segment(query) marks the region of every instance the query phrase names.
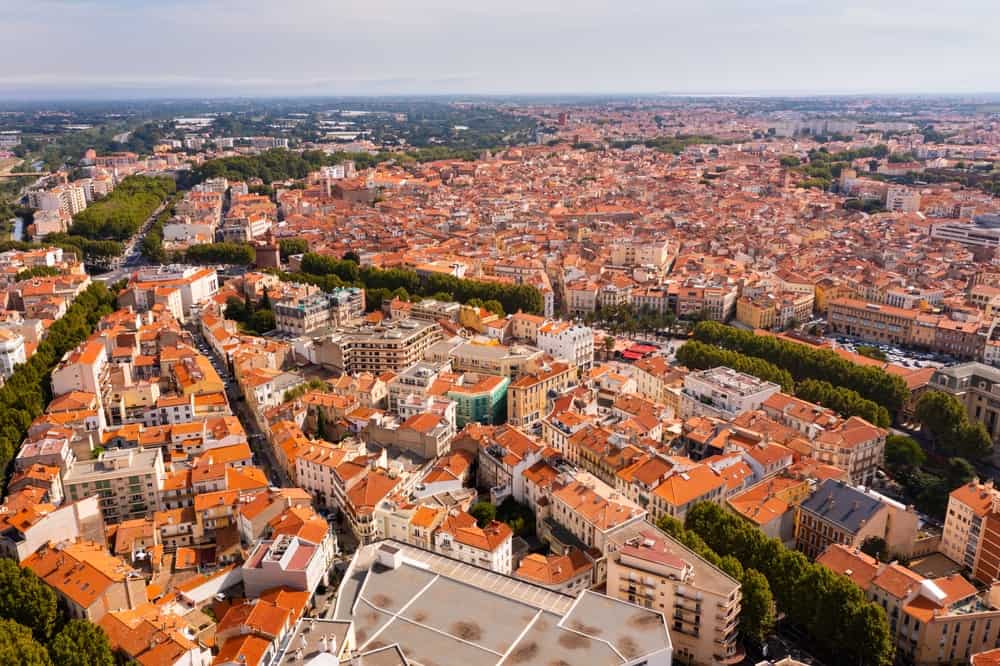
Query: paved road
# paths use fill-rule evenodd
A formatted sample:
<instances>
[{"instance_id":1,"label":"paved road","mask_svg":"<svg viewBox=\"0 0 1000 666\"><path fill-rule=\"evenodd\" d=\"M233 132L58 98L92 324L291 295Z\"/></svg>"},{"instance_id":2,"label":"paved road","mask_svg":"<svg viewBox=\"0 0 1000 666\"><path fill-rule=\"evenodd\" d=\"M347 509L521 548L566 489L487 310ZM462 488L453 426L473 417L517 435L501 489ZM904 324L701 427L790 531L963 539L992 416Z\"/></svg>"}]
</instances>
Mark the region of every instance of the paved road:
<instances>
[{"instance_id":1,"label":"paved road","mask_svg":"<svg viewBox=\"0 0 1000 666\"><path fill-rule=\"evenodd\" d=\"M185 328L192 334L200 352L208 358L216 371L226 384L227 397L233 412L240 421L246 431L249 443L257 461L264 471L272 485L280 487L291 487L292 485L282 469L276 462L270 443L260 430L247 405L240 394L240 389L225 363L218 358L207 344L195 323L188 323Z\"/></svg>"},{"instance_id":2,"label":"paved road","mask_svg":"<svg viewBox=\"0 0 1000 666\"><path fill-rule=\"evenodd\" d=\"M128 276L131 272L147 263L141 253L143 240L151 228L156 218L166 207L170 203L169 199L161 204L146 220L131 238L125 243L122 255L116 259L114 267L108 272L93 277L110 285Z\"/></svg>"}]
</instances>

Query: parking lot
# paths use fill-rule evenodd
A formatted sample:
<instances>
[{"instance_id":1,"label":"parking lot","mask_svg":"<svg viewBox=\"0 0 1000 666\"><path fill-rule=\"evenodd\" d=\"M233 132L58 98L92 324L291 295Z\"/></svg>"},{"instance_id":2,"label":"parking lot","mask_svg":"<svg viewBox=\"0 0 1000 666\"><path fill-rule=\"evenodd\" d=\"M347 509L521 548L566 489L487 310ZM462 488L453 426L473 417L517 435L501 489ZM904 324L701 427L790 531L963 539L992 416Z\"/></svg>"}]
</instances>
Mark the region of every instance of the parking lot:
<instances>
[{"instance_id":1,"label":"parking lot","mask_svg":"<svg viewBox=\"0 0 1000 666\"><path fill-rule=\"evenodd\" d=\"M859 353L858 348L872 347L885 355L886 362L909 368L939 367L954 363L957 360L952 357L924 351L908 349L882 343L868 342L845 336L831 336L827 337L836 347L844 349L853 353Z\"/></svg>"}]
</instances>

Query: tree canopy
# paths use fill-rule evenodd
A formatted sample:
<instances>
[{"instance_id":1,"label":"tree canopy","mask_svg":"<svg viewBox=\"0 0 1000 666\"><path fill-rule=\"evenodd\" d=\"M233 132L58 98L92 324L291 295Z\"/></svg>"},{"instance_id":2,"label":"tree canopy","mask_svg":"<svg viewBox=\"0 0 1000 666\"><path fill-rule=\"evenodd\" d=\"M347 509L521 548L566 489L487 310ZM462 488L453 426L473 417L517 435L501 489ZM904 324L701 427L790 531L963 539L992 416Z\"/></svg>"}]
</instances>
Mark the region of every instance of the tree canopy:
<instances>
[{"instance_id":1,"label":"tree canopy","mask_svg":"<svg viewBox=\"0 0 1000 666\"><path fill-rule=\"evenodd\" d=\"M791 393L794 389L794 382L790 373L762 359L749 356L692 340L683 345L676 353L677 361L692 370L708 369L720 366L725 366L746 374L751 375L763 380L779 384L785 392Z\"/></svg>"},{"instance_id":2,"label":"tree canopy","mask_svg":"<svg viewBox=\"0 0 1000 666\"><path fill-rule=\"evenodd\" d=\"M76 215L69 230L69 234L92 240L108 240L123 241L133 235L161 203L176 190L176 182L169 177L128 176L109 195L95 202Z\"/></svg>"},{"instance_id":3,"label":"tree canopy","mask_svg":"<svg viewBox=\"0 0 1000 666\"><path fill-rule=\"evenodd\" d=\"M185 262L195 264L223 264L250 265L254 263L255 257L254 247L248 243L224 242L211 243L191 246L185 251Z\"/></svg>"},{"instance_id":4,"label":"tree canopy","mask_svg":"<svg viewBox=\"0 0 1000 666\"><path fill-rule=\"evenodd\" d=\"M932 390L923 393L917 401L914 413L917 420L933 439L935 449L945 455L960 456L970 460L979 460L992 452L992 439L983 424L970 420L964 406L955 396L941 391Z\"/></svg>"},{"instance_id":5,"label":"tree canopy","mask_svg":"<svg viewBox=\"0 0 1000 666\"><path fill-rule=\"evenodd\" d=\"M63 317L52 324L46 337L39 345L34 355L25 363L18 366L0 389L0 467L9 470L9 465L25 436L32 421L44 412L44 408L51 398L51 387L48 378L52 369L66 352L74 348L89 336L103 316L112 312L113 296L102 283L94 282L75 299Z\"/></svg>"},{"instance_id":6,"label":"tree canopy","mask_svg":"<svg viewBox=\"0 0 1000 666\"><path fill-rule=\"evenodd\" d=\"M530 285L500 283L458 278L451 275L433 274L421 278L415 271L397 268L383 269L369 266L361 267L352 260L331 257L314 253L306 253L302 260L300 273L280 274L283 278L316 284L329 291L337 287L352 284L364 287L370 310L376 308L370 304L373 296L378 304L389 294L403 288L407 296L414 295L427 297L442 293L449 294L457 301L465 303L477 298L485 306L489 302L496 312L523 312L542 313L544 305L541 293Z\"/></svg>"},{"instance_id":7,"label":"tree canopy","mask_svg":"<svg viewBox=\"0 0 1000 666\"><path fill-rule=\"evenodd\" d=\"M0 559L0 618L13 620L29 629L37 640L44 643L50 639L57 620L57 602L55 594L50 587L30 570L20 567L14 560Z\"/></svg>"},{"instance_id":8,"label":"tree canopy","mask_svg":"<svg viewBox=\"0 0 1000 666\"><path fill-rule=\"evenodd\" d=\"M11 619L0 619L0 662L6 666L52 666L52 662L44 646L37 642L28 628Z\"/></svg>"},{"instance_id":9,"label":"tree canopy","mask_svg":"<svg viewBox=\"0 0 1000 666\"><path fill-rule=\"evenodd\" d=\"M49 646L49 652L54 666L114 666L115 660L107 635L101 627L86 620L72 619L57 634Z\"/></svg>"},{"instance_id":10,"label":"tree canopy","mask_svg":"<svg viewBox=\"0 0 1000 666\"><path fill-rule=\"evenodd\" d=\"M848 417L857 416L881 427L888 427L891 423L891 418L887 409L873 401L864 398L855 391L844 387L835 386L825 381L808 379L797 383L795 391L796 395L803 399L826 407Z\"/></svg>"},{"instance_id":11,"label":"tree canopy","mask_svg":"<svg viewBox=\"0 0 1000 666\"><path fill-rule=\"evenodd\" d=\"M891 416L897 413L909 397L909 392L902 378L887 373L879 367L858 365L842 358L831 350L814 348L772 336L758 335L751 331L742 330L712 321L698 323L694 330L694 340L763 359L789 372L796 381L810 379L826 381L835 386L856 391L861 397L883 405Z\"/></svg>"},{"instance_id":12,"label":"tree canopy","mask_svg":"<svg viewBox=\"0 0 1000 666\"><path fill-rule=\"evenodd\" d=\"M286 261L290 256L307 253L309 249L309 245L307 240L303 238L284 238L279 240L279 244L280 254L282 261Z\"/></svg>"},{"instance_id":13,"label":"tree canopy","mask_svg":"<svg viewBox=\"0 0 1000 666\"><path fill-rule=\"evenodd\" d=\"M816 644L843 663L861 663L879 666L887 666L893 662L894 645L884 610L866 598L864 591L848 578L837 574L820 564L810 563L802 553L787 549L777 539L769 538L755 526L712 502L700 502L688 511L684 527L702 539L709 549L720 555L733 555L748 570L757 570L766 578L778 607L806 630Z\"/></svg>"}]
</instances>

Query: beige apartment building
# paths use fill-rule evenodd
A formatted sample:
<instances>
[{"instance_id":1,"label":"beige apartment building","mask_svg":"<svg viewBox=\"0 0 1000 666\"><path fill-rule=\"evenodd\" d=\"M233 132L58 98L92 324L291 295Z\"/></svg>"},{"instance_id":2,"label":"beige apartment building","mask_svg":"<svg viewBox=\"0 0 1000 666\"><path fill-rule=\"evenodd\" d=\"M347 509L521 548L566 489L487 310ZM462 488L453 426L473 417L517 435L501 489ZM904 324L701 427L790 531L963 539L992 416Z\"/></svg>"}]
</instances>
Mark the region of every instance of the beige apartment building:
<instances>
[{"instance_id":1,"label":"beige apartment building","mask_svg":"<svg viewBox=\"0 0 1000 666\"><path fill-rule=\"evenodd\" d=\"M456 345L444 340L428 349L427 360L438 363L450 362L454 372L472 372L497 375L509 377L513 380L525 374L537 371L545 353L535 347L519 344L508 346L497 343L463 342Z\"/></svg>"},{"instance_id":2,"label":"beige apartment building","mask_svg":"<svg viewBox=\"0 0 1000 666\"><path fill-rule=\"evenodd\" d=\"M869 600L882 606L885 611L901 662L921 666L967 663L973 654L995 647L1000 633L1000 586L994 585L982 593L959 573L931 579L897 563L881 563L854 548L834 544L816 560L838 573L849 577L864 590Z\"/></svg>"},{"instance_id":3,"label":"beige apartment building","mask_svg":"<svg viewBox=\"0 0 1000 666\"><path fill-rule=\"evenodd\" d=\"M666 618L674 645L674 663L696 665L734 664L742 660L744 655L737 641L741 600L740 583L648 523L642 522L614 535L615 549L608 554L607 573L607 592L609 596L662 612Z\"/></svg>"},{"instance_id":4,"label":"beige apartment building","mask_svg":"<svg viewBox=\"0 0 1000 666\"><path fill-rule=\"evenodd\" d=\"M833 333L844 334L870 341L890 344L903 345L912 343L914 324L917 318L919 311L878 304L847 298L831 299L829 304L828 321Z\"/></svg>"},{"instance_id":5,"label":"beige apartment building","mask_svg":"<svg viewBox=\"0 0 1000 666\"><path fill-rule=\"evenodd\" d=\"M976 569L980 558L981 540L984 530L984 521L991 512L994 501L1000 497L992 481L981 483L976 479L950 492L940 549L943 554L954 561L971 569Z\"/></svg>"},{"instance_id":6,"label":"beige apartment building","mask_svg":"<svg viewBox=\"0 0 1000 666\"><path fill-rule=\"evenodd\" d=\"M165 475L161 449L157 448L115 449L101 453L96 459L78 461L63 475L63 485L66 498L72 502L93 495L99 495L101 509L107 523L114 523L135 518L142 518L159 509L159 495Z\"/></svg>"},{"instance_id":7,"label":"beige apartment building","mask_svg":"<svg viewBox=\"0 0 1000 666\"><path fill-rule=\"evenodd\" d=\"M549 413L553 398L575 384L576 368L571 364L564 362L555 362L538 373L522 377L508 386L508 420L511 425L518 426L533 425Z\"/></svg>"},{"instance_id":8,"label":"beige apartment building","mask_svg":"<svg viewBox=\"0 0 1000 666\"><path fill-rule=\"evenodd\" d=\"M397 322L386 322L376 326L367 326L350 329L333 335L322 343L319 352L321 364L352 374L367 372L377 375L387 371L398 372L421 360L430 346L440 338L441 330L437 323L408 319Z\"/></svg>"}]
</instances>

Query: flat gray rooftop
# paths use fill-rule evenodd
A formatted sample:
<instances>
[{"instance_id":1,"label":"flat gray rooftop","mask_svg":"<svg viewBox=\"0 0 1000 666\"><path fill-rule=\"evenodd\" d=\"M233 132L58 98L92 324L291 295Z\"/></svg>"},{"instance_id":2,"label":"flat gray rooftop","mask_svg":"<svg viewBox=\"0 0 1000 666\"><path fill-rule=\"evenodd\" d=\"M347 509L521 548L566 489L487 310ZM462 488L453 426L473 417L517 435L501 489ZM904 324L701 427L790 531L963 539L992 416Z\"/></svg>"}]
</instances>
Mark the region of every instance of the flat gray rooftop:
<instances>
[{"instance_id":1,"label":"flat gray rooftop","mask_svg":"<svg viewBox=\"0 0 1000 666\"><path fill-rule=\"evenodd\" d=\"M334 614L338 620L353 620L357 646L362 653L396 645L411 663L423 666L495 666L501 664L585 665L621 664L671 647L663 614L589 591L575 598L394 541L385 541L360 548L342 585ZM401 562L393 569L376 561L376 551L384 543L401 551Z\"/></svg>"}]
</instances>

